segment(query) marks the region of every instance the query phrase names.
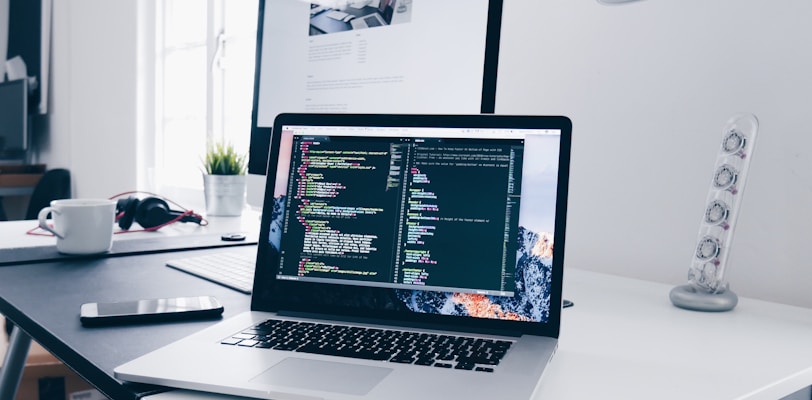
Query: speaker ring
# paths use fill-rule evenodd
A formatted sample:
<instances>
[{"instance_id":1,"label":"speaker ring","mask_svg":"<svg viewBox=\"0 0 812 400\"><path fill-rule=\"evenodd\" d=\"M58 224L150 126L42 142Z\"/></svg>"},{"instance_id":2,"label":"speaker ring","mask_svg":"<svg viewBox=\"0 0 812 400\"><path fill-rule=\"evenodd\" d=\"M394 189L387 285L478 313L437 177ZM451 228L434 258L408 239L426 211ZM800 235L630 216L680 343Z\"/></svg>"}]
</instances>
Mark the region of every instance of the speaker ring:
<instances>
[{"instance_id":1,"label":"speaker ring","mask_svg":"<svg viewBox=\"0 0 812 400\"><path fill-rule=\"evenodd\" d=\"M704 221L709 224L716 225L722 224L726 222L728 218L730 213L730 209L728 205L724 202L720 200L715 200L710 203L706 209Z\"/></svg>"},{"instance_id":2,"label":"speaker ring","mask_svg":"<svg viewBox=\"0 0 812 400\"><path fill-rule=\"evenodd\" d=\"M732 187L736 184L738 177L738 171L732 166L728 164L722 164L717 170L714 174L713 185L718 189L722 190L726 190Z\"/></svg>"},{"instance_id":3,"label":"speaker ring","mask_svg":"<svg viewBox=\"0 0 812 400\"><path fill-rule=\"evenodd\" d=\"M728 133L723 139L722 144L723 151L728 154L733 154L741 151L745 148L747 139L742 133L735 129L731 129Z\"/></svg>"},{"instance_id":4,"label":"speaker ring","mask_svg":"<svg viewBox=\"0 0 812 400\"><path fill-rule=\"evenodd\" d=\"M706 236L699 240L696 250L696 258L702 261L709 261L715 259L720 254L721 250L721 243L719 239L715 237L711 236Z\"/></svg>"}]
</instances>

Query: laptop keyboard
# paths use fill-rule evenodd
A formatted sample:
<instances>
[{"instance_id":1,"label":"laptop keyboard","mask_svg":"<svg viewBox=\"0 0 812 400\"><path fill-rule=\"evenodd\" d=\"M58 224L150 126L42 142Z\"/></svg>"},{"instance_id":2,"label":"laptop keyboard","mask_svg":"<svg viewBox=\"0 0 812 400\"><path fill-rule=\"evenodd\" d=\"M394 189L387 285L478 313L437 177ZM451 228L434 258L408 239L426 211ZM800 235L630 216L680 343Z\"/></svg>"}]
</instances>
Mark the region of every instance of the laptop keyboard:
<instances>
[{"instance_id":1,"label":"laptop keyboard","mask_svg":"<svg viewBox=\"0 0 812 400\"><path fill-rule=\"evenodd\" d=\"M253 288L253 281L255 269L255 258L251 255L238 252L226 252L178 259L167 261L166 265L173 268L192 274L247 294L250 294Z\"/></svg>"},{"instance_id":2,"label":"laptop keyboard","mask_svg":"<svg viewBox=\"0 0 812 400\"><path fill-rule=\"evenodd\" d=\"M510 347L513 342L469 337L336 325L270 319L221 341L222 344L308 353L429 366L486 372L493 372Z\"/></svg>"},{"instance_id":3,"label":"laptop keyboard","mask_svg":"<svg viewBox=\"0 0 812 400\"><path fill-rule=\"evenodd\" d=\"M374 27L381 26L381 24L377 18L373 14L372 16L364 18L364 20L366 23L368 27Z\"/></svg>"}]
</instances>

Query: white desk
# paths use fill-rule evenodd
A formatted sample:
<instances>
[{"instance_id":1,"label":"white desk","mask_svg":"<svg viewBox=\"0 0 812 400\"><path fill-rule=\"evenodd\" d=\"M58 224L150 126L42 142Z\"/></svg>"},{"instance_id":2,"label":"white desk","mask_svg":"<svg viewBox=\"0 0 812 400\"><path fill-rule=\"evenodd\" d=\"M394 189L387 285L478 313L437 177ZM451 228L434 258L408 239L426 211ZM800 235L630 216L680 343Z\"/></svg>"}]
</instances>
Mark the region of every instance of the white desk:
<instances>
[{"instance_id":1,"label":"white desk","mask_svg":"<svg viewBox=\"0 0 812 400\"><path fill-rule=\"evenodd\" d=\"M719 399L775 400L812 385L812 310L744 298L731 313L700 313L674 308L667 297L672 286L572 269L567 267L564 279L564 297L575 301L575 306L563 311L560 345L537 393L536 399L591 399L595 398L628 399ZM201 227L194 224L176 224L154 232L116 234L114 241L148 237L221 233L240 231L258 232L258 213L247 213L241 218L211 218L209 227ZM55 238L26 235L26 231L36 226L36 221L13 221L0 224L1 247L7 248L54 245ZM235 399L231 397L184 391L173 391L149 397L150 400Z\"/></svg>"},{"instance_id":2,"label":"white desk","mask_svg":"<svg viewBox=\"0 0 812 400\"><path fill-rule=\"evenodd\" d=\"M577 400L594 399L722 400L726 399L775 400L812 385L812 310L743 298L731 313L704 313L682 310L671 305L668 294L672 286L567 268L564 280L564 295L576 305L563 311L560 344L536 394L535 399ZM152 400L222 400L236 398L185 391L174 391L148 397Z\"/></svg>"},{"instance_id":3,"label":"white desk","mask_svg":"<svg viewBox=\"0 0 812 400\"><path fill-rule=\"evenodd\" d=\"M252 232L258 235L260 223L260 213L246 209L241 217L206 217L209 224L205 226L201 226L194 223L175 223L162 228L154 232L136 232L141 228L135 223L132 228L132 232L114 234L113 241L162 237L172 237L228 233L233 232ZM34 220L21 220L4 222L0 224L0 248L7 249L56 245L56 238L52 236L28 235L26 231L38 227L38 222ZM116 232L121 230L116 226ZM39 228L37 232L44 233Z\"/></svg>"}]
</instances>

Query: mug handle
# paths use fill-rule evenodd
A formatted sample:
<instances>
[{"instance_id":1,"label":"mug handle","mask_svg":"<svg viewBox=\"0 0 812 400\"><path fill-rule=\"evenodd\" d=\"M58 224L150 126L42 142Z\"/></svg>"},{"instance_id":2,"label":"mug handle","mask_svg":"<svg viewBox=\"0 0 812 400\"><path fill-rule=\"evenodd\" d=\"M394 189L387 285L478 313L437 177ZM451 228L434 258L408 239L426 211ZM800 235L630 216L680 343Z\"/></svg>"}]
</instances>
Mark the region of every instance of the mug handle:
<instances>
[{"instance_id":1,"label":"mug handle","mask_svg":"<svg viewBox=\"0 0 812 400\"><path fill-rule=\"evenodd\" d=\"M60 239L64 239L64 236L60 234L55 230L48 225L46 219L48 214L51 213L59 214L58 210L52 207L45 207L39 212L38 216L39 226L40 228L49 232L53 234Z\"/></svg>"}]
</instances>

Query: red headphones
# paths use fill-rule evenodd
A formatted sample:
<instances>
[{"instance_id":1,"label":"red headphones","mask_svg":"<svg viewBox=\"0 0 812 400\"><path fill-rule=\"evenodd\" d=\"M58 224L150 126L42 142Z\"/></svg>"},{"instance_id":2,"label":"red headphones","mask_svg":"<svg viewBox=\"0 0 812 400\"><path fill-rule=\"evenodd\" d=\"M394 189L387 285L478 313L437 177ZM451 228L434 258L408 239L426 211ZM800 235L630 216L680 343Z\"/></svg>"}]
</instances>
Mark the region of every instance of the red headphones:
<instances>
[{"instance_id":1,"label":"red headphones","mask_svg":"<svg viewBox=\"0 0 812 400\"><path fill-rule=\"evenodd\" d=\"M137 191L130 191L111 196L110 200L127 195L141 193L151 196L140 200L131 196L117 200L115 221L122 230L115 233L137 232L129 230L133 222L137 222L146 231L154 231L176 222L192 222L202 226L208 225L208 221L200 215L191 210L187 210L170 199L165 200L152 193ZM53 236L50 232L40 233L38 226L27 231L26 235ZM183 211L176 211L169 208L168 202L180 207Z\"/></svg>"},{"instance_id":2,"label":"red headphones","mask_svg":"<svg viewBox=\"0 0 812 400\"><path fill-rule=\"evenodd\" d=\"M132 226L133 222L137 223L147 231L152 231L157 230L164 226L177 222L192 222L201 225L206 225L205 219L200 215L195 213L191 210L185 210L180 211L170 209L168 202L162 198L153 196L140 199L131 196L117 200L116 211L116 220L120 228L127 231ZM114 199L120 196L133 193L133 191L112 197Z\"/></svg>"}]
</instances>

